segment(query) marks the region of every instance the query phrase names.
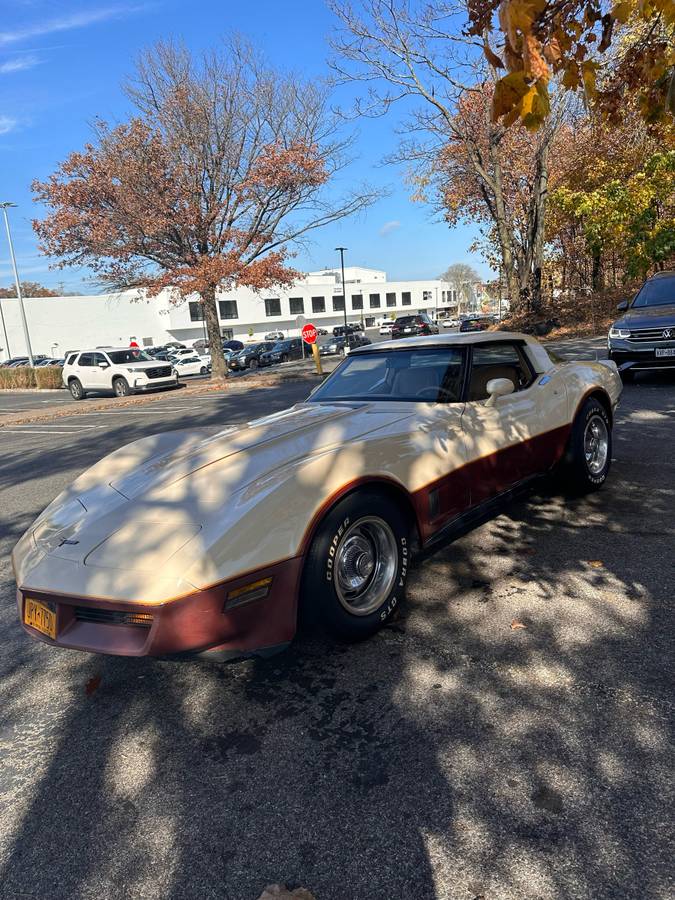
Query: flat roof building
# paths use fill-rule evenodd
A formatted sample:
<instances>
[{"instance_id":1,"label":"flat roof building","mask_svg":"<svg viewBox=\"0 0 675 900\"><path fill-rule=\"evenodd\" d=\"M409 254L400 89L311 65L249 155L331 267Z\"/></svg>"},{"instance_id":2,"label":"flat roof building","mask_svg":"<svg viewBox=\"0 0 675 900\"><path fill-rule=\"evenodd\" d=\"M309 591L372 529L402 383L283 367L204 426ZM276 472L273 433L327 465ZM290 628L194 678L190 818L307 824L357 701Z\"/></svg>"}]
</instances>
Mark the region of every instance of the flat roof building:
<instances>
[{"instance_id":1,"label":"flat roof building","mask_svg":"<svg viewBox=\"0 0 675 900\"><path fill-rule=\"evenodd\" d=\"M68 350L109 345L127 346L132 339L142 346L157 346L172 341L190 342L205 336L202 308L197 296L175 302L167 289L154 298L147 298L141 290L82 296L23 298L33 352L61 358ZM289 336L298 335L304 320L329 330L344 322L344 299L340 268L329 268L307 274L288 287L257 292L244 287L218 293L217 299L221 335L246 341L263 338L270 331L280 331ZM367 328L380 320L425 310L432 316L453 314L457 307L456 293L448 284L437 279L400 281L388 281L385 271L352 266L344 268L347 321L362 321ZM7 338L0 322L0 360L27 354L17 299L0 300Z\"/></svg>"}]
</instances>

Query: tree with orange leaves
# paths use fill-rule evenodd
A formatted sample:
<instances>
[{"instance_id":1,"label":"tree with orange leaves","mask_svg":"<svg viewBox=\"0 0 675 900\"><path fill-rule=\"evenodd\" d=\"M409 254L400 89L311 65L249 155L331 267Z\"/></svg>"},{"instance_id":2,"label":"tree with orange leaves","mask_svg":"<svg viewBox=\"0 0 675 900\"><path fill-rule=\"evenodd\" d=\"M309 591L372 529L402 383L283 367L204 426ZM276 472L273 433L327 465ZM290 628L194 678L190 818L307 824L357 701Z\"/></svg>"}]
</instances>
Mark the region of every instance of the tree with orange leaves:
<instances>
[{"instance_id":1,"label":"tree with orange leaves","mask_svg":"<svg viewBox=\"0 0 675 900\"><path fill-rule=\"evenodd\" d=\"M95 125L95 140L79 152L72 153L47 180L34 182L35 198L46 206L49 214L33 223L44 252L60 259L56 266L79 265L89 266L101 282L116 289L141 288L150 296L168 288L177 304L195 293L202 302L214 375L225 375L216 297L218 290L244 286L257 290L290 283L299 274L288 265L289 249L308 232L360 210L374 198L367 190L355 191L333 203L326 199L323 189L345 162L349 140L337 138L337 124L328 111L326 95L321 88L266 68L248 45L234 42L195 61L186 49L162 42L142 56L125 90L138 112L126 123L112 127L101 121Z\"/></svg>"}]
</instances>

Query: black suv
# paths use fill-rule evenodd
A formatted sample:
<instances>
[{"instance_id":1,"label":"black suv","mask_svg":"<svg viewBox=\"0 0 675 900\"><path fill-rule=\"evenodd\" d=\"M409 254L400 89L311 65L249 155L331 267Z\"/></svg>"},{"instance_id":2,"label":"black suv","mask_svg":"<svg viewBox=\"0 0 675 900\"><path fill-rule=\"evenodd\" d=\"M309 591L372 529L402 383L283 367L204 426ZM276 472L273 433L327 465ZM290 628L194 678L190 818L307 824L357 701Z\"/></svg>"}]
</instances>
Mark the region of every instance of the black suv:
<instances>
[{"instance_id":1,"label":"black suv","mask_svg":"<svg viewBox=\"0 0 675 900\"><path fill-rule=\"evenodd\" d=\"M675 271L656 274L645 282L632 301L622 301L617 308L625 314L610 327L608 338L609 357L617 363L623 381L631 380L636 371L675 368Z\"/></svg>"},{"instance_id":2,"label":"black suv","mask_svg":"<svg viewBox=\"0 0 675 900\"><path fill-rule=\"evenodd\" d=\"M259 362L261 366L267 366L291 360L299 359L303 359L303 342L301 338L291 338L278 342L269 350L261 355Z\"/></svg>"},{"instance_id":3,"label":"black suv","mask_svg":"<svg viewBox=\"0 0 675 900\"><path fill-rule=\"evenodd\" d=\"M410 315L397 318L394 323L392 329L392 338L397 338L418 335L425 335L438 334L439 330L426 313L421 313L414 315Z\"/></svg>"},{"instance_id":4,"label":"black suv","mask_svg":"<svg viewBox=\"0 0 675 900\"><path fill-rule=\"evenodd\" d=\"M349 323L346 325L339 325L334 327L332 331L334 337L342 337L346 334L351 334L364 329L359 322L355 323Z\"/></svg>"},{"instance_id":5,"label":"black suv","mask_svg":"<svg viewBox=\"0 0 675 900\"><path fill-rule=\"evenodd\" d=\"M275 342L266 341L247 346L230 357L227 364L230 369L234 371L243 370L249 368L254 369L260 365L260 358L262 354L270 350L275 346Z\"/></svg>"}]
</instances>

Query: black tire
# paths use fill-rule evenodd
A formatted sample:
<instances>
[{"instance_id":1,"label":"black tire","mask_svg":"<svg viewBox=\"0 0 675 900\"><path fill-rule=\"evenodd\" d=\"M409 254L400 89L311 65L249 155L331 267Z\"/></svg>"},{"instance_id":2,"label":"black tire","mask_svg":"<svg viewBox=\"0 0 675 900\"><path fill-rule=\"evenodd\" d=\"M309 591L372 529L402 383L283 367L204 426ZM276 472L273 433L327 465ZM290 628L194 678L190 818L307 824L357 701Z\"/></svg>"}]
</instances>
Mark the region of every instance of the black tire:
<instances>
[{"instance_id":1,"label":"black tire","mask_svg":"<svg viewBox=\"0 0 675 900\"><path fill-rule=\"evenodd\" d=\"M249 366L250 369L257 369L259 365L259 363L258 359L254 358L253 357L250 361Z\"/></svg>"},{"instance_id":2,"label":"black tire","mask_svg":"<svg viewBox=\"0 0 675 900\"><path fill-rule=\"evenodd\" d=\"M563 461L561 474L564 487L571 495L583 495L600 489L606 480L611 466L612 448L612 431L610 418L605 407L597 399L589 398L584 404L574 420L567 450ZM593 441L593 433L596 428L606 443L605 450L600 450L597 458L586 454L595 452L588 447Z\"/></svg>"},{"instance_id":3,"label":"black tire","mask_svg":"<svg viewBox=\"0 0 675 900\"><path fill-rule=\"evenodd\" d=\"M202 375L206 375L207 373L207 368L206 366L202 366L200 369L200 374Z\"/></svg>"},{"instance_id":4,"label":"black tire","mask_svg":"<svg viewBox=\"0 0 675 900\"><path fill-rule=\"evenodd\" d=\"M619 373L623 384L633 383L635 379L635 372L631 369L625 369Z\"/></svg>"},{"instance_id":5,"label":"black tire","mask_svg":"<svg viewBox=\"0 0 675 900\"><path fill-rule=\"evenodd\" d=\"M335 505L323 519L313 539L304 568L301 589L301 610L304 621L319 624L333 636L349 641L358 641L370 637L385 625L403 601L410 562L410 523L405 511L392 498L368 489L352 493ZM347 561L357 580L364 579L362 593L345 596L343 575ZM369 546L373 552L370 560L366 559L362 571L363 548ZM370 561L375 567L367 571Z\"/></svg>"},{"instance_id":6,"label":"black tire","mask_svg":"<svg viewBox=\"0 0 675 900\"><path fill-rule=\"evenodd\" d=\"M118 376L112 381L112 386L115 396L120 397L125 397L131 395L131 389L125 378Z\"/></svg>"},{"instance_id":7,"label":"black tire","mask_svg":"<svg viewBox=\"0 0 675 900\"><path fill-rule=\"evenodd\" d=\"M75 401L83 400L86 396L86 392L85 392L81 383L78 378L72 378L68 383L68 385L71 395Z\"/></svg>"},{"instance_id":8,"label":"black tire","mask_svg":"<svg viewBox=\"0 0 675 900\"><path fill-rule=\"evenodd\" d=\"M284 354L283 353L281 362L285 363L289 361L289 357L288 354Z\"/></svg>"}]
</instances>

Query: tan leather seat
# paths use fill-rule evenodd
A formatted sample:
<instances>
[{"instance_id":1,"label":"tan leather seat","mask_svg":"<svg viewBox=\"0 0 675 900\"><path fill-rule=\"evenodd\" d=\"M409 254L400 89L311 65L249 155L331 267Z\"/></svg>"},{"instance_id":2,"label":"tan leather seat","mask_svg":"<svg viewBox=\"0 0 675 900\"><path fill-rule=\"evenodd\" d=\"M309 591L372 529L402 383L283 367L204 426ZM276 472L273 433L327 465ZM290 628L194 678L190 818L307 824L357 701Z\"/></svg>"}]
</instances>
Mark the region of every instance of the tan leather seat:
<instances>
[{"instance_id":1,"label":"tan leather seat","mask_svg":"<svg viewBox=\"0 0 675 900\"><path fill-rule=\"evenodd\" d=\"M497 378L505 378L511 380L516 390L519 388L519 375L516 366L497 365L491 366L487 365L476 368L472 372L469 390L469 401L476 401L487 399L488 395L487 390L487 385L490 380Z\"/></svg>"}]
</instances>

